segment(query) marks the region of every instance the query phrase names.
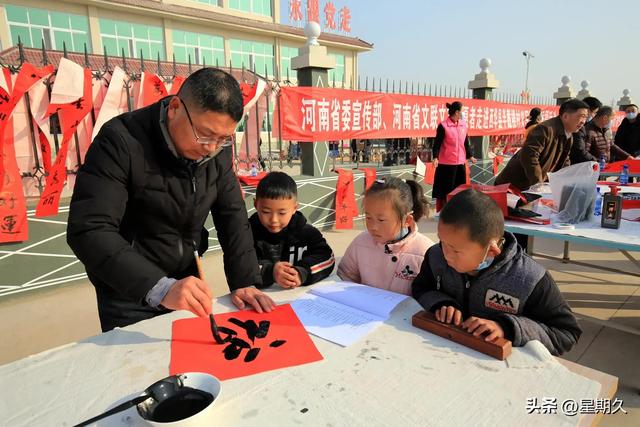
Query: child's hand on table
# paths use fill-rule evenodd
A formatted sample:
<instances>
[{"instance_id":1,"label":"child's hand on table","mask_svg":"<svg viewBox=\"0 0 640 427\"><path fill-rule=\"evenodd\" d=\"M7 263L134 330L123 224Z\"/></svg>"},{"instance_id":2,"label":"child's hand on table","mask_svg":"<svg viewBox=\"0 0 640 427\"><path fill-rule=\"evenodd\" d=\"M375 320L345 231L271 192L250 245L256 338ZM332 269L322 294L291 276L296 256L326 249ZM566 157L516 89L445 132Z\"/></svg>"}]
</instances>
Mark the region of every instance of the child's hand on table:
<instances>
[{"instance_id":1,"label":"child's hand on table","mask_svg":"<svg viewBox=\"0 0 640 427\"><path fill-rule=\"evenodd\" d=\"M435 313L436 320L437 320L443 323L453 324L457 326L460 326L462 322L462 312L454 307L452 306L441 306Z\"/></svg>"},{"instance_id":2,"label":"child's hand on table","mask_svg":"<svg viewBox=\"0 0 640 427\"><path fill-rule=\"evenodd\" d=\"M473 334L474 336L479 337L484 334L486 334L485 341L492 341L498 338L504 338L504 332L499 324L491 320L471 316L462 323L462 328Z\"/></svg>"},{"instance_id":3,"label":"child's hand on table","mask_svg":"<svg viewBox=\"0 0 640 427\"><path fill-rule=\"evenodd\" d=\"M498 338L504 338L504 332L499 324L491 320L472 316L462 322L462 312L454 307L452 306L441 306L435 313L436 320L441 322L458 326L477 337L485 335L485 341L492 341Z\"/></svg>"},{"instance_id":4,"label":"child's hand on table","mask_svg":"<svg viewBox=\"0 0 640 427\"><path fill-rule=\"evenodd\" d=\"M282 287L286 289L294 288L301 286L301 279L299 274L297 270L288 262L279 261L275 264L273 268L273 273L274 281Z\"/></svg>"}]
</instances>

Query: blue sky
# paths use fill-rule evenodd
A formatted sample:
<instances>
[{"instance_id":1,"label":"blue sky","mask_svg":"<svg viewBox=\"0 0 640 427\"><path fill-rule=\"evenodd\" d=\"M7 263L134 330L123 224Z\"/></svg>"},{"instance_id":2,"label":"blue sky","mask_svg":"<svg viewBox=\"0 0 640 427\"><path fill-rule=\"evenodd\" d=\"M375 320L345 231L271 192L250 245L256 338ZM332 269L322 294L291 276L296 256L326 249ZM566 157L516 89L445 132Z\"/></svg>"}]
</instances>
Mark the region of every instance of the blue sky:
<instances>
[{"instance_id":1,"label":"blue sky","mask_svg":"<svg viewBox=\"0 0 640 427\"><path fill-rule=\"evenodd\" d=\"M530 63L529 87L533 95L551 96L561 84L560 79L565 74L572 78L571 86L576 94L580 89L580 81L589 80L591 93L607 104L622 97L622 89L628 88L636 102L640 101L640 29L637 25L640 14L640 1L628 0L623 2L562 0L460 0L456 1L432 0L331 0L337 9L347 5L352 11L351 35L373 43L375 49L360 56L360 75L405 80L426 83L465 86L479 70L478 63L482 57L489 57L493 64L491 69L501 83L499 90L517 94L524 88L526 63L522 50L528 50L535 56ZM285 14L289 2L282 0ZM326 1L320 0L321 12Z\"/></svg>"}]
</instances>

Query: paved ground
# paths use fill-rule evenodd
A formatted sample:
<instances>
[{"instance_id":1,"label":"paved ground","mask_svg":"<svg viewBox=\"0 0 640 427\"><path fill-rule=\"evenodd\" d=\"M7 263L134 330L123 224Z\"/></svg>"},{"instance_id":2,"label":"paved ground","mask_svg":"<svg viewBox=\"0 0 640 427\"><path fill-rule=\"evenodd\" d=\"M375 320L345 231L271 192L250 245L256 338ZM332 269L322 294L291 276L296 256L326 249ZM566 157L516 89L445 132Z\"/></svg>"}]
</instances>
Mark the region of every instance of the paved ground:
<instances>
[{"instance_id":1,"label":"paved ground","mask_svg":"<svg viewBox=\"0 0 640 427\"><path fill-rule=\"evenodd\" d=\"M640 426L640 373L637 356L640 352L640 278L600 271L590 268L543 259L538 260L549 269L578 317L584 332L579 343L565 358L619 377L620 381L617 397L623 399L627 416L621 413L603 418L602 426ZM74 282L0 298L0 365L53 347L73 342L100 332L93 288L86 280ZM591 263L631 270L633 266L621 253L588 246L572 245L572 258ZM206 276L216 296L227 292L221 265L221 252L206 255L204 265ZM359 231L328 231L324 233L337 255L342 254L348 244ZM557 241L537 239L536 251L561 256L562 243ZM430 220L421 222L421 230L435 240L435 222ZM31 260L28 268L43 268Z\"/></svg>"}]
</instances>

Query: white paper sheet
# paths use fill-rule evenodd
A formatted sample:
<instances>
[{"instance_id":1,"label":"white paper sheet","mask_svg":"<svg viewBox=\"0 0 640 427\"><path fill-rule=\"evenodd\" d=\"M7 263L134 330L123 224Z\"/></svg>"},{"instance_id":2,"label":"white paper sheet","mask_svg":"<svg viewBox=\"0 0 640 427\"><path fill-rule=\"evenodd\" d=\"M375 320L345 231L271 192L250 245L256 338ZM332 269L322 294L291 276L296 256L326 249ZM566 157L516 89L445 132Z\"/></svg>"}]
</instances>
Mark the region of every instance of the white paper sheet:
<instances>
[{"instance_id":1,"label":"white paper sheet","mask_svg":"<svg viewBox=\"0 0 640 427\"><path fill-rule=\"evenodd\" d=\"M426 167L425 163L421 160L419 156L416 157L416 162L415 173L420 176L424 177L426 174Z\"/></svg>"},{"instance_id":2,"label":"white paper sheet","mask_svg":"<svg viewBox=\"0 0 640 427\"><path fill-rule=\"evenodd\" d=\"M50 131L50 124L49 117L44 118L49 104L49 97L46 85L41 81L37 83L28 91L31 111L33 118L43 132L52 147L55 142Z\"/></svg>"},{"instance_id":3,"label":"white paper sheet","mask_svg":"<svg viewBox=\"0 0 640 427\"><path fill-rule=\"evenodd\" d=\"M93 130L92 141L98 133L103 124L112 118L126 111L127 109L127 104L126 93L124 89L124 81L126 77L125 73L120 67L116 66L114 69L109 85Z\"/></svg>"},{"instance_id":4,"label":"white paper sheet","mask_svg":"<svg viewBox=\"0 0 640 427\"><path fill-rule=\"evenodd\" d=\"M7 82L5 78L4 70L0 70L0 88L4 89L7 92L9 92L8 86Z\"/></svg>"},{"instance_id":5,"label":"white paper sheet","mask_svg":"<svg viewBox=\"0 0 640 427\"><path fill-rule=\"evenodd\" d=\"M347 346L357 341L368 334L381 325L384 319L378 316L311 294L306 294L290 304L307 331L312 334L343 346Z\"/></svg>"},{"instance_id":6,"label":"white paper sheet","mask_svg":"<svg viewBox=\"0 0 640 427\"><path fill-rule=\"evenodd\" d=\"M314 288L310 292L314 294L374 315L387 319L394 308L408 296L396 293L370 286L343 281L332 281Z\"/></svg>"},{"instance_id":7,"label":"white paper sheet","mask_svg":"<svg viewBox=\"0 0 640 427\"><path fill-rule=\"evenodd\" d=\"M511 193L507 193L507 205L512 208L514 209L516 208L519 201L520 201L520 197L517 195Z\"/></svg>"},{"instance_id":8,"label":"white paper sheet","mask_svg":"<svg viewBox=\"0 0 640 427\"><path fill-rule=\"evenodd\" d=\"M583 418L561 415L560 404L565 400L597 399L601 384L568 370L535 341L515 348L507 361L500 361L412 326L409 318L421 308L415 300L407 299L396 308L390 318L364 339L346 348L312 336L325 361L225 381L216 412L222 425L232 427L246 426L327 425L358 427L387 426L536 426L578 426ZM172 321L194 315L180 310L0 366L0 389L4 391L0 404L3 426L20 427L73 425L137 395L149 385L168 375ZM96 423L101 427L138 427L141 423L135 407ZM557 414L526 414L527 398L556 397L559 406ZM309 289L297 288L288 291L266 290L277 303L286 303ZM216 301L217 311L236 311L227 294ZM631 357L630 350L620 354Z\"/></svg>"},{"instance_id":9,"label":"white paper sheet","mask_svg":"<svg viewBox=\"0 0 640 427\"><path fill-rule=\"evenodd\" d=\"M69 104L83 97L83 93L84 71L83 67L68 59L62 58L59 63L57 75L52 88L50 104Z\"/></svg>"}]
</instances>

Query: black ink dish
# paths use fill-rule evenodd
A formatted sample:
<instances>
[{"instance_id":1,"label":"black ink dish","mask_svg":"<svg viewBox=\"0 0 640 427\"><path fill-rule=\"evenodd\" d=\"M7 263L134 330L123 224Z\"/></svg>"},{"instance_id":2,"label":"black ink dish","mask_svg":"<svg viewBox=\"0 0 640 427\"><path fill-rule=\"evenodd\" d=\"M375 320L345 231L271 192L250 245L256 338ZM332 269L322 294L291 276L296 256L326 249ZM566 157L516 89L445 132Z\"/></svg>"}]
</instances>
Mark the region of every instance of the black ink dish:
<instances>
[{"instance_id":1,"label":"black ink dish","mask_svg":"<svg viewBox=\"0 0 640 427\"><path fill-rule=\"evenodd\" d=\"M215 402L220 396L221 382L210 374L194 373L175 374L174 378L178 378L177 386L166 392L160 391L150 394L150 398L137 405L137 412L147 425L158 427L170 426L191 427L210 425L214 422L212 413Z\"/></svg>"}]
</instances>

